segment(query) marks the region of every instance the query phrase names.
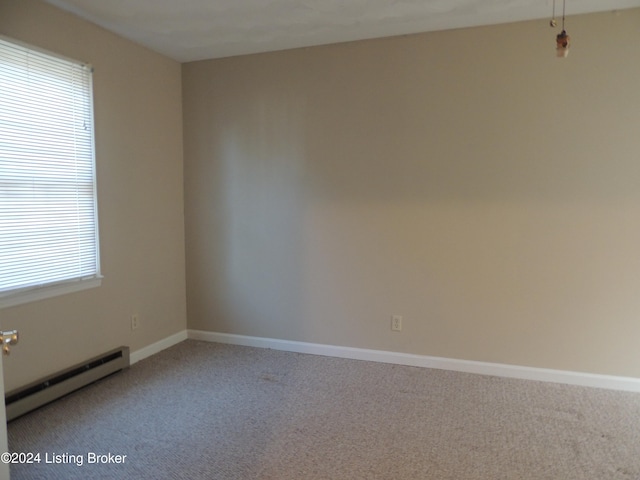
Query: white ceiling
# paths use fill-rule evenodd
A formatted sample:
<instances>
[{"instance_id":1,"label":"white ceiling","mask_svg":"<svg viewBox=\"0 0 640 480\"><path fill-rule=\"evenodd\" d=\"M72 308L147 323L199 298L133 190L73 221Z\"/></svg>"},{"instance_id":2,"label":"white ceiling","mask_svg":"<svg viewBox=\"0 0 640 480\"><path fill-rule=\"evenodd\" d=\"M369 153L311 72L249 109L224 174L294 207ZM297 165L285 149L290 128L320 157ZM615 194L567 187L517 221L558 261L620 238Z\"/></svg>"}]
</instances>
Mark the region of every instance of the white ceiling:
<instances>
[{"instance_id":1,"label":"white ceiling","mask_svg":"<svg viewBox=\"0 0 640 480\"><path fill-rule=\"evenodd\" d=\"M404 34L536 19L550 19L554 0L95 0L46 0L50 3L74 13L107 29L181 62L246 54ZM640 0L566 0L566 15L640 7ZM556 0L556 17L561 17L562 0Z\"/></svg>"}]
</instances>

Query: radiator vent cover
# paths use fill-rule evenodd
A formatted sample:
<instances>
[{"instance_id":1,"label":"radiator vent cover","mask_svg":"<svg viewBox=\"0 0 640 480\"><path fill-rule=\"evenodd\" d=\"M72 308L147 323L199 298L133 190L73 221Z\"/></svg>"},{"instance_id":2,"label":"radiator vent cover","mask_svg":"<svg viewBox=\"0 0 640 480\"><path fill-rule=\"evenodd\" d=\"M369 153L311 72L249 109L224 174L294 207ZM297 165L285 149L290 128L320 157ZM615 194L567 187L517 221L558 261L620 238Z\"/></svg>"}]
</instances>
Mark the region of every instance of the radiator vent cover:
<instances>
[{"instance_id":1,"label":"radiator vent cover","mask_svg":"<svg viewBox=\"0 0 640 480\"><path fill-rule=\"evenodd\" d=\"M16 418L107 376L130 366L129 355L129 347L122 346L57 373L46 377L23 387L6 393L5 398L7 422Z\"/></svg>"}]
</instances>

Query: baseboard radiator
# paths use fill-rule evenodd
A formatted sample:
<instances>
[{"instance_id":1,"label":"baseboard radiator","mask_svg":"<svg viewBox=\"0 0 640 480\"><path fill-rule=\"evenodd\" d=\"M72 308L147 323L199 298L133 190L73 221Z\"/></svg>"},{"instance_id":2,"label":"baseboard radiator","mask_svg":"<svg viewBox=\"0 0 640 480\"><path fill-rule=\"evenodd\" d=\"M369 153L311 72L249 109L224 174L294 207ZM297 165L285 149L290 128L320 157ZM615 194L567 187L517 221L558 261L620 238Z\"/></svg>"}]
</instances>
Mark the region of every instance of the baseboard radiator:
<instances>
[{"instance_id":1,"label":"baseboard radiator","mask_svg":"<svg viewBox=\"0 0 640 480\"><path fill-rule=\"evenodd\" d=\"M5 398L7 421L10 421L105 377L130 366L129 347L123 346L110 351L52 375L46 377L21 388L6 393Z\"/></svg>"}]
</instances>

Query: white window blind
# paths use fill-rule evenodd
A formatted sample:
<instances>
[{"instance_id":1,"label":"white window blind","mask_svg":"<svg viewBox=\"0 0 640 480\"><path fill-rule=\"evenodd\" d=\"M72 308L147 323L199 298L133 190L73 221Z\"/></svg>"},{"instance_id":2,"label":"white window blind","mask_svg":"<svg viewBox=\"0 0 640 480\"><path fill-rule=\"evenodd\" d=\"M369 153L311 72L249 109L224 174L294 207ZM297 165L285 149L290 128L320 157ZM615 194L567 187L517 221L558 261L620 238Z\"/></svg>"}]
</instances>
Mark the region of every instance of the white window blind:
<instances>
[{"instance_id":1,"label":"white window blind","mask_svg":"<svg viewBox=\"0 0 640 480\"><path fill-rule=\"evenodd\" d=\"M93 134L92 73L90 66L60 58L0 38L0 299L49 286L58 287L62 284L100 278Z\"/></svg>"}]
</instances>

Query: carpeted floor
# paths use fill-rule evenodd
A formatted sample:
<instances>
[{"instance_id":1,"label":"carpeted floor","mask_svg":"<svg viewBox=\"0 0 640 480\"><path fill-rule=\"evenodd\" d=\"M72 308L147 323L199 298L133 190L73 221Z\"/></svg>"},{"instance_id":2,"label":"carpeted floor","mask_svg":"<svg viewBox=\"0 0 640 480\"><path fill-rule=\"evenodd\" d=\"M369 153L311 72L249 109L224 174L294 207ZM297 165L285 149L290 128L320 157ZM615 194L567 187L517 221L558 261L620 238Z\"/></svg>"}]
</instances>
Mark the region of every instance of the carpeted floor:
<instances>
[{"instance_id":1,"label":"carpeted floor","mask_svg":"<svg viewBox=\"0 0 640 480\"><path fill-rule=\"evenodd\" d=\"M338 480L342 479L533 480L640 480L640 395L638 394L341 359L187 340L126 370L9 423L10 451L40 453L40 463L12 466L12 480L31 479L211 479ZM93 453L113 456L100 458L113 463L91 463Z\"/></svg>"}]
</instances>

